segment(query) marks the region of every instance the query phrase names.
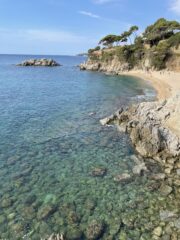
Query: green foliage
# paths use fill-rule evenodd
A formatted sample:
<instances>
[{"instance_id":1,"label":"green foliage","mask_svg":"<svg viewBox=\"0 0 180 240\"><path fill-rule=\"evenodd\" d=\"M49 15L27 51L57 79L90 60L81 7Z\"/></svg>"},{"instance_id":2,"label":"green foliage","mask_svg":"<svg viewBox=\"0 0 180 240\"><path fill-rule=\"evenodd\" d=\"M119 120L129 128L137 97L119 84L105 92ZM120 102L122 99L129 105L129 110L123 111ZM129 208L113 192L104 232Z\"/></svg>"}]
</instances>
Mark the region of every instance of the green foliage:
<instances>
[{"instance_id":1,"label":"green foliage","mask_svg":"<svg viewBox=\"0 0 180 240\"><path fill-rule=\"evenodd\" d=\"M99 43L99 44L103 44L105 46L109 46L113 45L113 43L117 41L117 37L119 36L115 35L111 35L113 34L109 35L108 35L101 39Z\"/></svg>"},{"instance_id":2,"label":"green foliage","mask_svg":"<svg viewBox=\"0 0 180 240\"><path fill-rule=\"evenodd\" d=\"M92 49L90 49L89 48L88 53L90 56L93 52L98 51L101 49L100 46L98 46Z\"/></svg>"},{"instance_id":3,"label":"green foliage","mask_svg":"<svg viewBox=\"0 0 180 240\"><path fill-rule=\"evenodd\" d=\"M107 62L113 59L114 55L114 51L109 51L108 53L105 49L105 51L102 51L102 55L101 60L105 62Z\"/></svg>"},{"instance_id":4,"label":"green foliage","mask_svg":"<svg viewBox=\"0 0 180 240\"><path fill-rule=\"evenodd\" d=\"M172 48L173 47L178 48L180 44L180 32L179 32L175 34L168 39L168 42Z\"/></svg>"},{"instance_id":5,"label":"green foliage","mask_svg":"<svg viewBox=\"0 0 180 240\"><path fill-rule=\"evenodd\" d=\"M152 45L150 46L157 45L159 41L164 40L170 38L173 34L174 36L174 32L180 30L180 26L179 22L175 21L169 21L163 18L159 18L154 24L147 27L143 35L144 37L145 42L149 43Z\"/></svg>"},{"instance_id":6,"label":"green foliage","mask_svg":"<svg viewBox=\"0 0 180 240\"><path fill-rule=\"evenodd\" d=\"M168 41L163 41L159 42L159 43L156 47L155 46L152 52L152 64L155 69L160 70L166 67L166 60L171 56L170 47L170 43L169 45Z\"/></svg>"}]
</instances>

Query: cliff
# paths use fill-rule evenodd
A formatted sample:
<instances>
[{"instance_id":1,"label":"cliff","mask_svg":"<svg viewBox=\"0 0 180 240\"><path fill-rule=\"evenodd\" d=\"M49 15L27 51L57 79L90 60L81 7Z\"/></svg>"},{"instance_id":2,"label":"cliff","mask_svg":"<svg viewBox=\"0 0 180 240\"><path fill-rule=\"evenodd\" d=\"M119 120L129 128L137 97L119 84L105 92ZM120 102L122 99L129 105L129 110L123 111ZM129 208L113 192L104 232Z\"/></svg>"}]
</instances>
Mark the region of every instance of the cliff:
<instances>
[{"instance_id":1,"label":"cliff","mask_svg":"<svg viewBox=\"0 0 180 240\"><path fill-rule=\"evenodd\" d=\"M156 53L155 49L146 49L146 46L144 46L144 52L142 57L139 52L131 53L131 56L129 56L129 59L123 55L126 54L126 47L118 47L107 49L100 50L92 52L89 56L87 62L81 64L80 67L81 70L86 70L106 72L107 73L121 75L124 71L137 70L141 70L145 71L152 70L159 70L166 69L172 71L180 72L180 46L176 48L172 48L168 50L168 56L158 62L158 58L155 57Z\"/></svg>"}]
</instances>

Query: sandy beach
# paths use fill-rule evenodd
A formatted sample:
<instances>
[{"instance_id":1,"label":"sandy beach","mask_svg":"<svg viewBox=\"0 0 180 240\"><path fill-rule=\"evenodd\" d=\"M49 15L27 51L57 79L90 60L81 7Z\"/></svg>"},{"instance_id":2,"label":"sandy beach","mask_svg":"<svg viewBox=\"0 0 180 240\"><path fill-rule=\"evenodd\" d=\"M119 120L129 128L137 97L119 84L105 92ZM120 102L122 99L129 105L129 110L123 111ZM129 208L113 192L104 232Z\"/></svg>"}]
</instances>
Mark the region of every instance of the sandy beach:
<instances>
[{"instance_id":1,"label":"sandy beach","mask_svg":"<svg viewBox=\"0 0 180 240\"><path fill-rule=\"evenodd\" d=\"M174 72L165 70L161 71L150 71L146 72L142 70L133 70L131 71L123 73L126 75L136 76L144 79L150 81L156 90L157 92L157 98L160 100L166 99L172 96L175 96L179 91L180 93L180 72Z\"/></svg>"},{"instance_id":2,"label":"sandy beach","mask_svg":"<svg viewBox=\"0 0 180 240\"><path fill-rule=\"evenodd\" d=\"M147 72L140 70L133 70L131 71L123 73L126 75L136 76L142 78L142 79L150 81L154 88L156 89L157 93L157 99L160 100L169 99L167 98L173 97L180 93L180 72L174 72L165 70L161 71L151 71ZM180 106L178 107L179 103L175 103L177 104L171 107L175 110L171 113L171 115L167 120L165 124L166 127L170 128L172 132L174 132L179 138L180 136L180 123L179 119L180 115Z\"/></svg>"}]
</instances>

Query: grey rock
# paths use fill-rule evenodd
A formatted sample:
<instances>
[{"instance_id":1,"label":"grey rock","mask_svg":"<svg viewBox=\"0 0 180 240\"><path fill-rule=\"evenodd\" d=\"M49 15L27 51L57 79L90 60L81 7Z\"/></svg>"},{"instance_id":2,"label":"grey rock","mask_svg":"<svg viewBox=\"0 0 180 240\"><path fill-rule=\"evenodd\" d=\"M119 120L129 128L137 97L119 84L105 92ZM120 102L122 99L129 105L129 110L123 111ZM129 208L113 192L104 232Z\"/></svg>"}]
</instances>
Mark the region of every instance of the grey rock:
<instances>
[{"instance_id":1,"label":"grey rock","mask_svg":"<svg viewBox=\"0 0 180 240\"><path fill-rule=\"evenodd\" d=\"M31 60L27 60L19 64L16 65L19 66L27 66L25 67L30 66L41 66L52 67L61 66L61 65L52 59L29 59Z\"/></svg>"},{"instance_id":2,"label":"grey rock","mask_svg":"<svg viewBox=\"0 0 180 240\"><path fill-rule=\"evenodd\" d=\"M122 173L124 174L120 174L114 177L114 181L120 183L127 183L131 181L132 179L131 175L127 173Z\"/></svg>"},{"instance_id":3,"label":"grey rock","mask_svg":"<svg viewBox=\"0 0 180 240\"><path fill-rule=\"evenodd\" d=\"M160 191L162 195L167 196L171 193L173 189L171 189L173 188L167 185L163 184L162 184L160 188Z\"/></svg>"},{"instance_id":4,"label":"grey rock","mask_svg":"<svg viewBox=\"0 0 180 240\"><path fill-rule=\"evenodd\" d=\"M166 221L164 222L169 221L170 221L175 218L177 217L177 216L176 212L165 210L163 211L162 209L160 212L160 217L161 221Z\"/></svg>"}]
</instances>

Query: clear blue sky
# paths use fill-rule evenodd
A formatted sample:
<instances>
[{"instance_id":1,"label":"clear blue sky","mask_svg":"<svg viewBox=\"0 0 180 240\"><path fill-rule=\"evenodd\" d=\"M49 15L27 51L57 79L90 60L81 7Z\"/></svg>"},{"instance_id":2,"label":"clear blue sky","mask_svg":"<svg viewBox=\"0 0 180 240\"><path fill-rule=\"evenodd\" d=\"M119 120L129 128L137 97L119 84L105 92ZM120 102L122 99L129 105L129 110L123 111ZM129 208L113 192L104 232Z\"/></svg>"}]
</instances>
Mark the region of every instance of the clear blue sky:
<instances>
[{"instance_id":1,"label":"clear blue sky","mask_svg":"<svg viewBox=\"0 0 180 240\"><path fill-rule=\"evenodd\" d=\"M127 29L131 25L138 25L142 32L147 25L152 23L158 18L163 17L170 19L180 20L180 0L0 0L0 53L26 54L64 54L70 55L85 51L90 48L96 46L99 39L105 35L111 33L117 34Z\"/></svg>"}]
</instances>

